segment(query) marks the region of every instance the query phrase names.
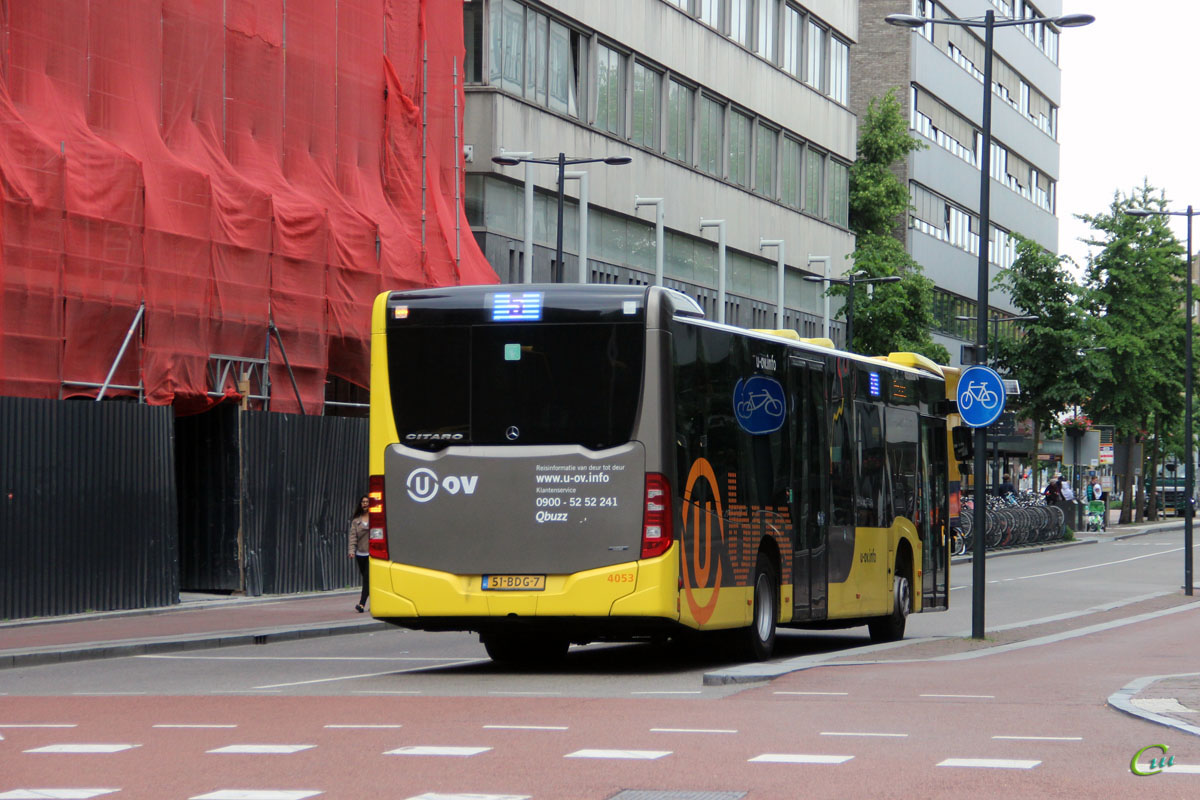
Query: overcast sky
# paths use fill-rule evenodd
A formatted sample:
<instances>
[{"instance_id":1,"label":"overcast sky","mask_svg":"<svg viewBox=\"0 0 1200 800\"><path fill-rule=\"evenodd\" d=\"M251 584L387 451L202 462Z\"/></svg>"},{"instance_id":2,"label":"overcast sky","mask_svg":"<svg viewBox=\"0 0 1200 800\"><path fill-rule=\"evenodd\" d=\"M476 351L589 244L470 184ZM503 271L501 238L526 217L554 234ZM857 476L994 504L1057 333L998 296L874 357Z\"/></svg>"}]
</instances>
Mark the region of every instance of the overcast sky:
<instances>
[{"instance_id":1,"label":"overcast sky","mask_svg":"<svg viewBox=\"0 0 1200 800\"><path fill-rule=\"evenodd\" d=\"M1090 26L1062 30L1060 41L1060 66L1062 70L1062 98L1059 121L1060 162L1057 208L1060 221L1059 250L1083 265L1089 248L1078 240L1090 233L1090 228L1073 216L1106 212L1116 190L1127 194L1147 177L1151 185L1165 191L1170 210L1185 210L1189 203L1200 212L1200 98L1190 92L1200 71L1200 3L1190 0L1144 0L1134 3L1111 0L1064 0L1063 13L1090 13L1097 18ZM1179 218L1172 226L1181 243L1186 244L1186 218ZM1193 250L1200 250L1200 220L1193 220Z\"/></svg>"}]
</instances>

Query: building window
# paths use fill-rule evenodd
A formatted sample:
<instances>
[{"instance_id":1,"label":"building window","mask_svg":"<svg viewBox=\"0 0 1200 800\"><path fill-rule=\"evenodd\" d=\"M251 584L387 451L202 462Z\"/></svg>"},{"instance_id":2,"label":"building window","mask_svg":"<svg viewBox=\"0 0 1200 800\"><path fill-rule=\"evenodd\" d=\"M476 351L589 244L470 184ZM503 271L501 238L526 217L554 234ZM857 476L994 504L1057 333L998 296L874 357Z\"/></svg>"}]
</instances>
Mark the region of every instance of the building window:
<instances>
[{"instance_id":1,"label":"building window","mask_svg":"<svg viewBox=\"0 0 1200 800\"><path fill-rule=\"evenodd\" d=\"M625 107L625 55L603 45L597 45L597 94L596 127L614 134L623 135Z\"/></svg>"},{"instance_id":2,"label":"building window","mask_svg":"<svg viewBox=\"0 0 1200 800\"><path fill-rule=\"evenodd\" d=\"M750 117L735 110L730 114L729 137L729 170L728 179L738 185L748 187L750 183L750 165L751 145L750 140L752 121Z\"/></svg>"},{"instance_id":3,"label":"building window","mask_svg":"<svg viewBox=\"0 0 1200 800\"><path fill-rule=\"evenodd\" d=\"M697 124L699 139L698 167L706 173L718 177L722 176L723 154L724 108L723 104L705 95L701 95Z\"/></svg>"},{"instance_id":4,"label":"building window","mask_svg":"<svg viewBox=\"0 0 1200 800\"><path fill-rule=\"evenodd\" d=\"M549 106L552 110L578 117L578 105L577 88L581 71L577 69L578 65L586 64L586 40L578 34L553 20L550 24L549 49Z\"/></svg>"},{"instance_id":5,"label":"building window","mask_svg":"<svg viewBox=\"0 0 1200 800\"><path fill-rule=\"evenodd\" d=\"M822 90L824 83L826 46L825 42L826 32L820 25L810 19L807 25L807 39L806 43L807 61L804 80L809 85L818 90Z\"/></svg>"},{"instance_id":6,"label":"building window","mask_svg":"<svg viewBox=\"0 0 1200 800\"><path fill-rule=\"evenodd\" d=\"M755 34L755 52L759 55L771 62L775 62L776 34L776 27L778 16L778 0L757 0L757 26Z\"/></svg>"},{"instance_id":7,"label":"building window","mask_svg":"<svg viewBox=\"0 0 1200 800\"><path fill-rule=\"evenodd\" d=\"M849 45L838 39L832 37L830 45L829 82L829 97L842 105L847 105L849 80Z\"/></svg>"},{"instance_id":8,"label":"building window","mask_svg":"<svg viewBox=\"0 0 1200 800\"><path fill-rule=\"evenodd\" d=\"M500 2L493 2L490 7L490 83L520 96L524 87L524 8L514 0L504 0Z\"/></svg>"},{"instance_id":9,"label":"building window","mask_svg":"<svg viewBox=\"0 0 1200 800\"><path fill-rule=\"evenodd\" d=\"M802 77L802 43L803 21L801 12L789 5L784 8L783 39L781 65L784 70L798 79Z\"/></svg>"},{"instance_id":10,"label":"building window","mask_svg":"<svg viewBox=\"0 0 1200 800\"><path fill-rule=\"evenodd\" d=\"M849 171L847 166L831 160L828 167L828 220L842 227L848 227Z\"/></svg>"},{"instance_id":11,"label":"building window","mask_svg":"<svg viewBox=\"0 0 1200 800\"><path fill-rule=\"evenodd\" d=\"M802 208L802 197L803 189L801 181L802 169L801 169L803 150L801 143L789 137L785 136L782 141L780 152L780 176L781 188L780 199L787 205L796 209Z\"/></svg>"},{"instance_id":12,"label":"building window","mask_svg":"<svg viewBox=\"0 0 1200 800\"><path fill-rule=\"evenodd\" d=\"M804 210L818 216L823 216L823 188L825 183L824 164L824 154L810 148L806 151L805 164L805 193Z\"/></svg>"},{"instance_id":13,"label":"building window","mask_svg":"<svg viewBox=\"0 0 1200 800\"><path fill-rule=\"evenodd\" d=\"M697 13L697 18L701 21L715 29L721 30L721 10L722 0L697 0L698 4Z\"/></svg>"},{"instance_id":14,"label":"building window","mask_svg":"<svg viewBox=\"0 0 1200 800\"><path fill-rule=\"evenodd\" d=\"M752 0L729 0L730 15L729 20L729 37L743 46L748 46L752 22L751 16L753 7Z\"/></svg>"},{"instance_id":15,"label":"building window","mask_svg":"<svg viewBox=\"0 0 1200 800\"><path fill-rule=\"evenodd\" d=\"M667 129L668 135L666 153L669 157L687 163L691 161L692 118L695 93L693 89L672 79L669 83L667 102Z\"/></svg>"},{"instance_id":16,"label":"building window","mask_svg":"<svg viewBox=\"0 0 1200 800\"><path fill-rule=\"evenodd\" d=\"M755 156L755 187L758 193L774 199L776 195L775 188L777 146L779 135L778 131L760 123L756 127Z\"/></svg>"},{"instance_id":17,"label":"building window","mask_svg":"<svg viewBox=\"0 0 1200 800\"><path fill-rule=\"evenodd\" d=\"M631 138L634 143L653 149L658 149L659 131L659 102L661 77L658 72L636 61L633 68Z\"/></svg>"},{"instance_id":18,"label":"building window","mask_svg":"<svg viewBox=\"0 0 1200 800\"><path fill-rule=\"evenodd\" d=\"M463 13L465 56L463 71L463 80L467 83L483 83L483 44L484 38L482 14L482 3L478 0L464 0Z\"/></svg>"}]
</instances>

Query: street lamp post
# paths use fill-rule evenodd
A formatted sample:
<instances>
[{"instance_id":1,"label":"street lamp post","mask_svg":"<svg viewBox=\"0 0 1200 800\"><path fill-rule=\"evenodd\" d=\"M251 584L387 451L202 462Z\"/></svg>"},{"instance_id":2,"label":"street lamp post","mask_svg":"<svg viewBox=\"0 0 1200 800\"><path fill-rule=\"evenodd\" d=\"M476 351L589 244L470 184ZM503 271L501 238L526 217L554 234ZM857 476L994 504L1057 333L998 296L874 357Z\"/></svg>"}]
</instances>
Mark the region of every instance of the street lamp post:
<instances>
[{"instance_id":1,"label":"street lamp post","mask_svg":"<svg viewBox=\"0 0 1200 800\"><path fill-rule=\"evenodd\" d=\"M557 219L556 256L552 278L553 282L562 282L564 199L564 188L566 177L566 167L592 163L602 163L610 165L623 165L631 163L632 158L624 156L616 156L600 158L569 158L561 151L556 158L536 158L512 154L494 156L491 160L498 165L507 166L515 166L522 163L529 164L544 164L557 166ZM528 253L526 257L532 265L532 254Z\"/></svg>"},{"instance_id":2,"label":"street lamp post","mask_svg":"<svg viewBox=\"0 0 1200 800\"><path fill-rule=\"evenodd\" d=\"M902 281L902 276L887 276L871 278L859 277L867 274L864 270L857 270L847 274L846 278L836 278L820 276L804 276L804 280L812 282L823 282L833 284L844 285L848 287L848 295L846 303L846 311L847 327L845 348L847 352L853 352L853 320L854 294L856 284L892 283Z\"/></svg>"},{"instance_id":3,"label":"street lamp post","mask_svg":"<svg viewBox=\"0 0 1200 800\"><path fill-rule=\"evenodd\" d=\"M1192 217L1197 213L1189 203L1185 211L1161 211L1142 209L1125 210L1126 214L1134 216L1187 216L1187 252L1185 292L1185 396L1184 439L1186 444L1185 483L1185 512L1184 587L1185 595L1193 596L1193 523L1194 467L1192 399L1193 395L1193 357L1192 344L1193 322L1192 269Z\"/></svg>"},{"instance_id":4,"label":"street lamp post","mask_svg":"<svg viewBox=\"0 0 1200 800\"><path fill-rule=\"evenodd\" d=\"M986 364L988 305L988 275L990 226L990 174L989 169L992 135L991 128L992 66L994 47L994 29L1001 27L1009 27L1050 22L1062 27L1077 27L1094 22L1094 16L1085 14L1073 14L1047 18L996 18L994 11L989 9L983 19L926 18L905 14L890 14L884 19L888 24L915 29L923 28L927 24L942 24L961 27L983 28L985 32L983 77L982 140L979 158L980 178L980 216L977 297L977 359ZM972 638L984 638L985 536L976 535L972 556L973 576ZM986 472L986 425L974 429L974 470L977 477ZM974 529L982 535L986 525L986 505L980 495L974 505Z\"/></svg>"}]
</instances>

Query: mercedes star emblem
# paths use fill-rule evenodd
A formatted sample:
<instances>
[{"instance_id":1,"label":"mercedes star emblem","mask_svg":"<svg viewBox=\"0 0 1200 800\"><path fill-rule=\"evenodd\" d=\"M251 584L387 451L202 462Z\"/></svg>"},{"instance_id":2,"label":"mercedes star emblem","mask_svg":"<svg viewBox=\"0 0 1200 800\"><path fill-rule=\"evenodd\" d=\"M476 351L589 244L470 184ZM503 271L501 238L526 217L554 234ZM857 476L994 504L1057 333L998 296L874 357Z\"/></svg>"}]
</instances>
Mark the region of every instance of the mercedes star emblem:
<instances>
[{"instance_id":1,"label":"mercedes star emblem","mask_svg":"<svg viewBox=\"0 0 1200 800\"><path fill-rule=\"evenodd\" d=\"M519 438L520 434L519 429L515 426L509 426L506 430L505 434L507 439L510 441L514 441Z\"/></svg>"}]
</instances>

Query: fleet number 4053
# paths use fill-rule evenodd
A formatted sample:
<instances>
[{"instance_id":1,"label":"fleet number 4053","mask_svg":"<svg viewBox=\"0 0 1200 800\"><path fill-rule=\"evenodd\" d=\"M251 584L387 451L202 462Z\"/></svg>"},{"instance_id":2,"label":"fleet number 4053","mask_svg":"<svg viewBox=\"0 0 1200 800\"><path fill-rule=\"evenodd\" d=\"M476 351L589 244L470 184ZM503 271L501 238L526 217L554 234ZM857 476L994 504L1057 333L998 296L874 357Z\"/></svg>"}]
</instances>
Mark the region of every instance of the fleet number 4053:
<instances>
[{"instance_id":1,"label":"fleet number 4053","mask_svg":"<svg viewBox=\"0 0 1200 800\"><path fill-rule=\"evenodd\" d=\"M570 507L582 507L586 508L601 507L618 507L617 497L572 497L569 501Z\"/></svg>"},{"instance_id":2,"label":"fleet number 4053","mask_svg":"<svg viewBox=\"0 0 1200 800\"><path fill-rule=\"evenodd\" d=\"M621 583L634 582L636 576L631 572L624 572L622 573L617 573L609 574L607 577L608 582Z\"/></svg>"}]
</instances>

